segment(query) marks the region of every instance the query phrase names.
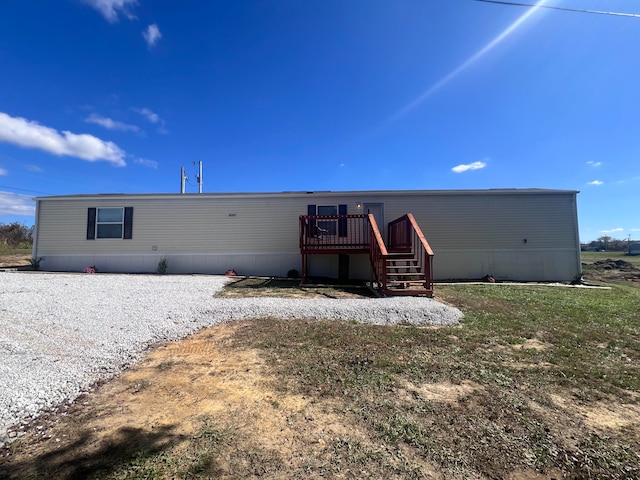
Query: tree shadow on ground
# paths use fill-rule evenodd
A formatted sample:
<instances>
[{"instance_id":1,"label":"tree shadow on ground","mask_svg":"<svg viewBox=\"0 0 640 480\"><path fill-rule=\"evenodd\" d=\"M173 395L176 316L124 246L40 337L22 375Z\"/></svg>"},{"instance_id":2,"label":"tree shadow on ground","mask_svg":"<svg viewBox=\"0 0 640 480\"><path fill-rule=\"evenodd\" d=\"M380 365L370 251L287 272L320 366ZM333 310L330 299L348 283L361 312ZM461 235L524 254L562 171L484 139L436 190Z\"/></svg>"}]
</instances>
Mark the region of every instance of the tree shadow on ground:
<instances>
[{"instance_id":1,"label":"tree shadow on ground","mask_svg":"<svg viewBox=\"0 0 640 480\"><path fill-rule=\"evenodd\" d=\"M176 425L155 428L150 432L139 428L123 427L112 437L100 442L100 445L92 445L96 442L92 433L87 431L80 433L77 439L59 448L54 448L32 457L26 453L12 454L0 460L0 479L7 480L34 478L70 480L80 480L96 476L107 475L135 459L138 463L174 446L181 441L181 436L172 433Z\"/></svg>"}]
</instances>

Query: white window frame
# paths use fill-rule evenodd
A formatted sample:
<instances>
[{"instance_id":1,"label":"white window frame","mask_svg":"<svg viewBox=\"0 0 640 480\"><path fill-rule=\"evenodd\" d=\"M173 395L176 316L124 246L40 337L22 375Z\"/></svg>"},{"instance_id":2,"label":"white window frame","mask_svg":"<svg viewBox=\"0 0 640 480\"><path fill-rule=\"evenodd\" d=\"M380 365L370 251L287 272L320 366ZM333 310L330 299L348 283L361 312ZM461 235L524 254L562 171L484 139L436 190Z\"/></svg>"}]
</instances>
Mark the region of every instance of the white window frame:
<instances>
[{"instance_id":1,"label":"white window frame","mask_svg":"<svg viewBox=\"0 0 640 480\"><path fill-rule=\"evenodd\" d=\"M124 207L96 207L95 234L95 240L124 239L124 223L125 211ZM98 235L100 225L120 225L120 237L102 237ZM99 221L100 214L100 210L108 210L121 210L121 220L116 222L117 221L104 222L106 221Z\"/></svg>"},{"instance_id":2,"label":"white window frame","mask_svg":"<svg viewBox=\"0 0 640 480\"><path fill-rule=\"evenodd\" d=\"M318 219L316 224L318 231L321 235L330 236L338 236L338 219L328 220L322 220ZM316 212L318 216L323 215L338 215L339 207L336 203L335 205L316 205ZM335 211L335 213L327 214L323 214L319 213L320 208L333 208Z\"/></svg>"}]
</instances>

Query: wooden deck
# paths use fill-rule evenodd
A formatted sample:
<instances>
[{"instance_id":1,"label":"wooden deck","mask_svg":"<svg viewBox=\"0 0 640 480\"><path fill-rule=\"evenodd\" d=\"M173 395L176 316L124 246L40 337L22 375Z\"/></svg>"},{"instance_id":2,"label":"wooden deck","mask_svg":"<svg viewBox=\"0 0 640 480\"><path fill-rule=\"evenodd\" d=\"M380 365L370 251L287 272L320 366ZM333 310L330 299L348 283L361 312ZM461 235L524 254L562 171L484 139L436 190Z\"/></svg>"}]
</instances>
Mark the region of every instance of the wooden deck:
<instances>
[{"instance_id":1,"label":"wooden deck","mask_svg":"<svg viewBox=\"0 0 640 480\"><path fill-rule=\"evenodd\" d=\"M303 283L307 278L307 256L319 254L336 254L340 255L359 254L368 254L375 279L375 286L383 295L433 295L432 265L433 253L420 228L411 214L407 214L389 223L389 248L385 245L382 235L373 215L300 215L300 249L302 257L302 273Z\"/></svg>"},{"instance_id":2,"label":"wooden deck","mask_svg":"<svg viewBox=\"0 0 640 480\"><path fill-rule=\"evenodd\" d=\"M300 249L302 254L346 254L369 253L369 224L367 215L306 215L300 217Z\"/></svg>"}]
</instances>

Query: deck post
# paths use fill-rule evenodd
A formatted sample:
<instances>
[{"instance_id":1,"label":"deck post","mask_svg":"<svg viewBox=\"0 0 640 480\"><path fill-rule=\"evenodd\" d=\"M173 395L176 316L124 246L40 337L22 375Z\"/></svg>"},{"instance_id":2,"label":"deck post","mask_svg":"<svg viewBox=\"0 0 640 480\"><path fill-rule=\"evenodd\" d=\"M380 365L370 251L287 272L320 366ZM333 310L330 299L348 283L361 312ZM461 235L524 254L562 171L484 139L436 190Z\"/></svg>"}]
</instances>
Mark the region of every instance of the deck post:
<instances>
[{"instance_id":1,"label":"deck post","mask_svg":"<svg viewBox=\"0 0 640 480\"><path fill-rule=\"evenodd\" d=\"M307 271L306 253L305 255L303 252L302 257L302 263L301 272L302 278L301 283L304 284L306 283Z\"/></svg>"}]
</instances>

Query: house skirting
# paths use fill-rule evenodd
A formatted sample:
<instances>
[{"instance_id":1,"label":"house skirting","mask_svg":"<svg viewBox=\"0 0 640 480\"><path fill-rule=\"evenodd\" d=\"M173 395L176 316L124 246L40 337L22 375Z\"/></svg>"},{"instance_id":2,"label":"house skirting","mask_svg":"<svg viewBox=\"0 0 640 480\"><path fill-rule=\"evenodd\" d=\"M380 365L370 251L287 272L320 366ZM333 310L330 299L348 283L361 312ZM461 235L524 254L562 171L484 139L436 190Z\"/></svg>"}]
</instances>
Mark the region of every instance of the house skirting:
<instances>
[{"instance_id":1,"label":"house skirting","mask_svg":"<svg viewBox=\"0 0 640 480\"><path fill-rule=\"evenodd\" d=\"M82 272L87 266L96 266L99 272L124 273L155 273L160 260L166 258L168 265L168 273L181 274L222 274L231 269L240 275L285 277L291 268L301 272L301 256L299 251L291 252L254 253L148 254L113 254L91 255L82 254L70 255L45 254L46 259L41 262L41 270ZM455 279L468 280L479 279L488 274L499 280L526 281L572 281L580 269L579 259L573 249L546 249L521 248L488 250L438 249L434 259L434 280L450 280ZM309 276L338 278L340 266L339 255L335 254L308 255ZM369 258L366 254L350 255L348 266L350 279L367 280L371 278Z\"/></svg>"},{"instance_id":2,"label":"house skirting","mask_svg":"<svg viewBox=\"0 0 640 480\"><path fill-rule=\"evenodd\" d=\"M221 254L217 253L187 254L168 253L164 254L120 254L86 255L82 254L72 255L45 255L45 259L41 263L41 270L63 272L82 272L86 267L95 266L99 272L110 273L155 273L161 260L166 259L168 264L167 273L172 274L223 274L229 270L233 270L240 275L267 276L286 276L290 269L300 270L300 252L288 253L280 253L237 253Z\"/></svg>"}]
</instances>

